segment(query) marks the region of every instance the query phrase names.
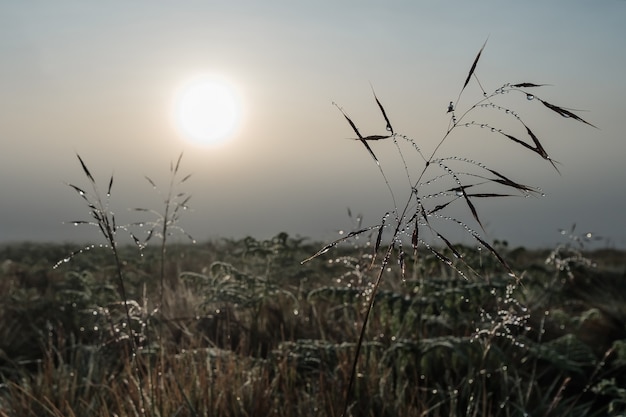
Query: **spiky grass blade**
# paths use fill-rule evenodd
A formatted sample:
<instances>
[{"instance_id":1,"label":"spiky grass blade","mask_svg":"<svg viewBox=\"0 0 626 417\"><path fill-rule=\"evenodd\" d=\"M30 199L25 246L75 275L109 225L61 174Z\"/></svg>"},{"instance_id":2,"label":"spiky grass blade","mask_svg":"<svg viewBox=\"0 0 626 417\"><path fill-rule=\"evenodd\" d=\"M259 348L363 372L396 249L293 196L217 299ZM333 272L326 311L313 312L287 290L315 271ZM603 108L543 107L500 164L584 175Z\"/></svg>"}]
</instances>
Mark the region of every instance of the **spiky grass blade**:
<instances>
[{"instance_id":1,"label":"spiky grass blade","mask_svg":"<svg viewBox=\"0 0 626 417\"><path fill-rule=\"evenodd\" d=\"M157 187L155 183L154 183L152 179L147 176L144 176L145 179L150 183L152 187L156 189Z\"/></svg>"},{"instance_id":2,"label":"spiky grass blade","mask_svg":"<svg viewBox=\"0 0 626 417\"><path fill-rule=\"evenodd\" d=\"M95 180L94 178L88 169L82 158L81 158L79 154L77 154L77 158L79 159L81 165L84 172L90 181L95 184Z\"/></svg>"},{"instance_id":3,"label":"spiky grass blade","mask_svg":"<svg viewBox=\"0 0 626 417\"><path fill-rule=\"evenodd\" d=\"M340 243L346 240L348 240L363 233L368 232L381 226L376 224L376 226L372 226L348 233L347 235L336 240L326 245L319 250L315 254L304 260L300 262L302 264L306 263L314 259L327 252L334 247L335 247Z\"/></svg>"},{"instance_id":4,"label":"spiky grass blade","mask_svg":"<svg viewBox=\"0 0 626 417\"><path fill-rule=\"evenodd\" d=\"M556 166L555 162L551 159L539 141L539 140L536 135L532 132L528 126L524 124L525 129L526 128L527 132L533 141L535 145L536 149L536 151L541 157L550 162L557 172L560 172Z\"/></svg>"},{"instance_id":5,"label":"spiky grass blade","mask_svg":"<svg viewBox=\"0 0 626 417\"><path fill-rule=\"evenodd\" d=\"M371 148L367 143L364 137L363 137L354 123L348 116L343 109L335 104L335 105L341 112L357 136L358 138L365 147L377 164L379 164L378 158L376 156Z\"/></svg>"},{"instance_id":6,"label":"spiky grass blade","mask_svg":"<svg viewBox=\"0 0 626 417\"><path fill-rule=\"evenodd\" d=\"M506 269L510 276L516 277L516 275L510 266L500 254L497 250L496 250L483 239L473 232L472 235L475 239L495 256L499 263Z\"/></svg>"},{"instance_id":7,"label":"spiky grass blade","mask_svg":"<svg viewBox=\"0 0 626 417\"><path fill-rule=\"evenodd\" d=\"M436 206L432 209L428 211L428 215L431 215L443 209L453 202L453 200L447 202L446 203L440 204Z\"/></svg>"},{"instance_id":8,"label":"spiky grass blade","mask_svg":"<svg viewBox=\"0 0 626 417\"><path fill-rule=\"evenodd\" d=\"M376 141L377 140L387 139L393 137L390 135L371 135L358 139L364 141L372 140Z\"/></svg>"},{"instance_id":9,"label":"spiky grass blade","mask_svg":"<svg viewBox=\"0 0 626 417\"><path fill-rule=\"evenodd\" d=\"M511 85L512 87L519 88L531 88L545 86L548 84L538 84L527 82L521 82L523 83L519 83Z\"/></svg>"},{"instance_id":10,"label":"spiky grass blade","mask_svg":"<svg viewBox=\"0 0 626 417\"><path fill-rule=\"evenodd\" d=\"M176 174L178 172L180 165L181 160L183 156L183 153L181 152L178 158L175 166L173 170L173 174Z\"/></svg>"},{"instance_id":11,"label":"spiky grass blade","mask_svg":"<svg viewBox=\"0 0 626 417\"><path fill-rule=\"evenodd\" d=\"M485 46L486 46L487 41L485 41L485 42L477 54L468 74L463 86L461 90L461 92L465 89L475 71L478 62L483 51Z\"/></svg>"},{"instance_id":12,"label":"spiky grass blade","mask_svg":"<svg viewBox=\"0 0 626 417\"><path fill-rule=\"evenodd\" d=\"M462 255L449 240L442 235L438 233L437 236L439 239L443 240L447 247L451 250L455 257L460 259L460 258L464 257Z\"/></svg>"},{"instance_id":13,"label":"spiky grass blade","mask_svg":"<svg viewBox=\"0 0 626 417\"><path fill-rule=\"evenodd\" d=\"M465 200L472 214L472 215L481 228L481 229L485 230L483 225L479 217L476 209L474 205L471 201L468 195L465 191L464 189L461 189L463 199Z\"/></svg>"},{"instance_id":14,"label":"spiky grass blade","mask_svg":"<svg viewBox=\"0 0 626 417\"><path fill-rule=\"evenodd\" d=\"M394 131L391 124L389 119L383 106L376 95L372 87L372 91L374 95L375 100L386 122L386 130L392 133L393 135Z\"/></svg>"},{"instance_id":15,"label":"spiky grass blade","mask_svg":"<svg viewBox=\"0 0 626 417\"><path fill-rule=\"evenodd\" d=\"M542 104L551 110L559 114L564 117L573 119L586 124L592 127L597 128L596 126L586 121L567 109L554 105L543 100L539 99Z\"/></svg>"},{"instance_id":16,"label":"spiky grass blade","mask_svg":"<svg viewBox=\"0 0 626 417\"><path fill-rule=\"evenodd\" d=\"M500 173L492 169L485 168L490 172L499 178L490 180L510 187L518 189L525 192L536 192L537 190L532 187L521 184L511 180L507 177Z\"/></svg>"}]
</instances>

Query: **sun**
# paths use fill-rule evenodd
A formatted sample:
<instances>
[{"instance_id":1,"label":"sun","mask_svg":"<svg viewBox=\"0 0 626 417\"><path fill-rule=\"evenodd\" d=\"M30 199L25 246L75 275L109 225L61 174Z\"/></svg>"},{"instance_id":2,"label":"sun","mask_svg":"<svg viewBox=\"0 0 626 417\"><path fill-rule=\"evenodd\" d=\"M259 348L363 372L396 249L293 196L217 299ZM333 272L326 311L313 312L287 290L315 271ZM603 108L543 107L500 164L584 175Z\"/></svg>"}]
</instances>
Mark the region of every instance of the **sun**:
<instances>
[{"instance_id":1,"label":"sun","mask_svg":"<svg viewBox=\"0 0 626 417\"><path fill-rule=\"evenodd\" d=\"M177 127L186 139L196 143L206 145L222 142L231 137L238 126L241 118L241 108L236 90L228 81L215 77L201 77L185 85L177 96L174 104L175 122Z\"/></svg>"}]
</instances>

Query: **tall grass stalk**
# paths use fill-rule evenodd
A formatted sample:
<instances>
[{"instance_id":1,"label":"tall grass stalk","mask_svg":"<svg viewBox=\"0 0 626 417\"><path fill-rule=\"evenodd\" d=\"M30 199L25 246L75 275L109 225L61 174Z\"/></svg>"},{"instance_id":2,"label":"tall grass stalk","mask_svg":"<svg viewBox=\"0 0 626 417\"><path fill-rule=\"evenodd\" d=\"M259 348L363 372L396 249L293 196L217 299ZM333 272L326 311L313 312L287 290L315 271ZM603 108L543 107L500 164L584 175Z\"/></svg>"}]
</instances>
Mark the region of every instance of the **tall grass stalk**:
<instances>
[{"instance_id":1,"label":"tall grass stalk","mask_svg":"<svg viewBox=\"0 0 626 417\"><path fill-rule=\"evenodd\" d=\"M155 220L135 223L128 226L117 225L114 213L110 210L109 203L113 181L112 175L108 185L105 199L102 198L95 180L81 157L77 155L84 173L90 181L92 192L88 193L73 184L68 184L87 202L93 221L72 221L74 225L86 224L98 227L105 240L107 245L112 251L115 263L115 269L120 295L124 303L132 353L137 371L139 391L143 413L145 413L142 374L138 369L138 348L132 328L132 322L123 272L122 263L118 248L117 231L122 230L129 234L140 251L144 249L154 237L160 238L159 255L159 286L158 305L153 313L149 313L146 325L150 325L150 318L155 311L160 313L161 317L158 321L157 333L159 350L159 359L155 365L156 383L151 385L151 403L153 415L156 407L163 411L162 396L157 394L156 389L163 390L162 367L165 362L163 344L163 324L165 320L163 313L164 296L166 287L165 278L166 251L169 237L175 232L179 232L188 237L191 242L195 243L194 239L181 228L178 224L182 212L188 209L188 205L191 195L177 191L178 187L190 178L191 173L179 180L178 176L183 154L180 153L175 163L170 164L169 185L165 194L163 211L144 208L135 208L134 211L150 213L155 216ZM130 226L149 227L146 236L141 239L130 230ZM158 191L156 183L149 177L144 177L154 189ZM153 370L148 366L148 381L154 380L149 373ZM94 244L80 250L91 249ZM149 333L145 332L145 337L149 338ZM68 260L77 253L63 260ZM143 303L148 303L146 298Z\"/></svg>"},{"instance_id":2,"label":"tall grass stalk","mask_svg":"<svg viewBox=\"0 0 626 417\"><path fill-rule=\"evenodd\" d=\"M140 399L142 414L146 412L143 390L143 375L139 368L138 348L133 329L129 303L123 271L123 266L118 247L117 233L121 230L129 231L126 226L118 225L114 213L110 208L111 193L114 181L113 174L109 180L105 197L103 198L96 181L82 158L77 154L81 167L91 186L91 192L87 192L74 184L69 184L87 204L92 220L77 220L70 222L75 225L87 224L98 228L113 256L118 289L123 303L131 350L133 364L138 381ZM139 244L139 239L129 232L135 243ZM65 257L64 262L70 259Z\"/></svg>"},{"instance_id":3,"label":"tall grass stalk","mask_svg":"<svg viewBox=\"0 0 626 417\"><path fill-rule=\"evenodd\" d=\"M175 163L170 163L170 174L169 185L166 193L164 197L164 205L162 213L154 209L140 208L135 208L136 211L148 212L155 216L155 220L144 223L140 223L141 226L148 225L150 228L143 243L145 246L155 236L160 238L160 272L159 276L160 280L159 309L163 304L163 297L165 285L165 273L166 251L168 239L175 231L184 234L193 244L196 240L182 228L178 224L182 212L188 209L188 205L191 195L185 192L178 192L177 188L188 180L192 174L185 175L182 179L178 180L179 169L183 154L180 153ZM145 175L145 178L155 190L159 191L156 183L149 177Z\"/></svg>"},{"instance_id":4,"label":"tall grass stalk","mask_svg":"<svg viewBox=\"0 0 626 417\"><path fill-rule=\"evenodd\" d=\"M475 200L539 194L540 190L513 180L508 176L488 167L480 162L457 156L439 156L443 144L449 141L458 130L478 127L517 145L519 150L532 152L550 164L558 171L555 161L550 157L537 135L517 113L506 105L498 103L498 99L509 93L521 95L523 99L536 102L563 117L572 119L594 127L570 110L550 103L538 97L534 91L543 85L530 82L506 83L489 94L483 87L476 73L477 65L485 47L486 41L477 54L455 101L449 103L447 111L450 116L449 125L442 137L430 153L423 152L415 140L394 131L388 114L374 92L374 99L385 123L385 134L363 135L353 121L341 107L337 106L356 136L355 140L362 144L376 165L389 191L392 207L383 217L380 224L357 230L325 246L303 263L315 258L346 240L373 230L378 230L374 246L374 262L382 246L383 233L387 227L391 229L390 243L384 252L371 291L361 327L345 396L343 416L347 416L350 405L361 348L366 336L367 325L384 275L395 253L403 277L405 269L404 240L409 240L415 256L422 247L433 254L441 261L452 268L461 276L467 279L469 274L481 275L466 264L462 251L439 231L436 221L449 223L459 228L497 259L510 276L519 279L498 251L491 245L469 224L471 220L479 229L484 230L483 223L476 207ZM370 143L391 141L397 150L410 186L403 206L398 206L396 195L388 176ZM500 115L514 123L513 127L501 128L494 122L486 121L476 122L469 117L480 109L484 109ZM458 108L463 94L472 80L483 94L465 110ZM407 142L418 157L414 166L402 149L400 141ZM459 205L464 208L470 220L460 219L450 212L452 207ZM455 261L424 237L426 233L451 253ZM431 191L431 184L439 185L439 190ZM415 170L418 174L414 180L411 175ZM515 126L526 138L515 131Z\"/></svg>"}]
</instances>

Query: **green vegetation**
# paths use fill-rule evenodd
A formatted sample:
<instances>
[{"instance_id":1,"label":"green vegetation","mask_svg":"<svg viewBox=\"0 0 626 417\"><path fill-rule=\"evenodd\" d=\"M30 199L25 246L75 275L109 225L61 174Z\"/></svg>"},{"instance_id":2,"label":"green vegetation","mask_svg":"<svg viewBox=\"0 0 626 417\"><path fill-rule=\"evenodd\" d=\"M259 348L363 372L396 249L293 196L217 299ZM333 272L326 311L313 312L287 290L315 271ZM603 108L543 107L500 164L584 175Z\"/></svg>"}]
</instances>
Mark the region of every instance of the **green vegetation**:
<instances>
[{"instance_id":1,"label":"green vegetation","mask_svg":"<svg viewBox=\"0 0 626 417\"><path fill-rule=\"evenodd\" d=\"M0 252L2 263L0 317L0 416L127 416L144 415L213 416L339 416L360 328L377 270L370 269L372 247L338 246L332 257L300 266L300 261L312 253L318 244L280 234L266 242L251 239L169 247L165 261L166 286L160 294L160 248L147 248L141 258L134 247L119 248L139 366L135 370L125 311L118 295L116 266L106 251L89 251L53 270L49 266L68 253L68 246L26 244L3 247ZM606 250L586 254L572 244L548 251L509 250L503 243L495 245L514 270L523 276L523 285L516 285L494 260L462 246L466 264L484 271L484 279L463 279L431 253L408 259L404 278L396 271L380 287L363 344L350 414L357 416L471 415L482 416L535 415L557 416L618 415L625 411L626 313L623 287L624 253Z\"/></svg>"}]
</instances>

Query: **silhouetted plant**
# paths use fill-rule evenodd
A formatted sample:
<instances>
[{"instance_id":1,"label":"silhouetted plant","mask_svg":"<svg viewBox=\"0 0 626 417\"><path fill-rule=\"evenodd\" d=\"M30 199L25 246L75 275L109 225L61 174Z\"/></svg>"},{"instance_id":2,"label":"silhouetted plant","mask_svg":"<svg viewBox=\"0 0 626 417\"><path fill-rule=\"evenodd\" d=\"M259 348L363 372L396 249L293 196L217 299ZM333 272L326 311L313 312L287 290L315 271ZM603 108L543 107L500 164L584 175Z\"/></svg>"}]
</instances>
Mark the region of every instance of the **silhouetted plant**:
<instances>
[{"instance_id":1,"label":"silhouetted plant","mask_svg":"<svg viewBox=\"0 0 626 417\"><path fill-rule=\"evenodd\" d=\"M464 261L464 252L440 231L441 224L451 224L470 236L478 245L492 254L512 277L517 276L499 252L482 237L469 222L454 214L452 208L460 205L479 229L484 230L483 222L475 203L479 200L508 197L515 195L536 195L542 193L539 189L513 180L506 174L491 168L480 162L465 157L440 155L443 143L453 139L453 134L463 129L478 128L521 147L525 151L530 151L549 163L558 171L556 163L549 155L535 131L511 107L499 103L498 99L508 94L518 94L525 100L532 100L563 117L568 118L593 126L569 109L555 105L537 96L535 91L544 85L530 82L506 83L491 92L486 91L477 76L476 69L485 45L483 45L476 56L455 101L449 103L447 111L450 116L448 128L432 151L426 152L416 140L396 132L379 98L374 94L374 99L385 123L385 133L364 135L344 110L337 106L360 142L375 163L387 187L392 205L382 217L381 223L356 230L325 246L303 263L319 256L344 241L377 229L372 267L380 251L382 256L375 281L369 294L369 303L362 324L352 371L346 394L346 400L343 415L347 414L351 392L354 382L360 347L363 342L368 321L382 280L389 263L394 255L404 277L406 265L405 247L408 241L416 257L422 247L464 277L481 274ZM386 171L369 143L389 142L396 148L407 180L406 199L400 204ZM485 109L506 117L521 129L523 137L511 127L500 126L497 122L472 120L472 115L479 109ZM466 108L459 108L462 95L473 79L483 95ZM382 250L383 233L386 229L390 230L389 244ZM436 247L435 242L448 250L448 254ZM408 143L408 152L401 144Z\"/></svg>"}]
</instances>

